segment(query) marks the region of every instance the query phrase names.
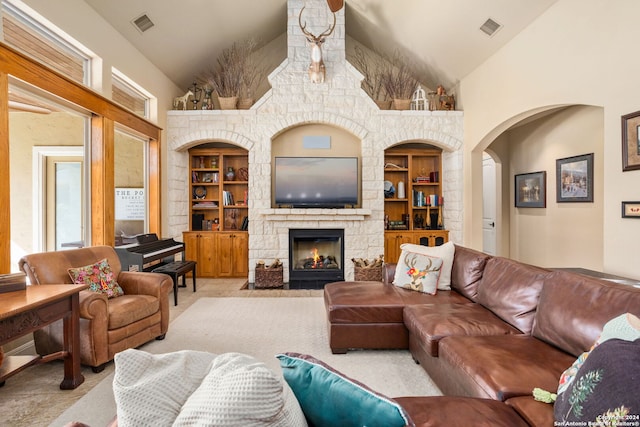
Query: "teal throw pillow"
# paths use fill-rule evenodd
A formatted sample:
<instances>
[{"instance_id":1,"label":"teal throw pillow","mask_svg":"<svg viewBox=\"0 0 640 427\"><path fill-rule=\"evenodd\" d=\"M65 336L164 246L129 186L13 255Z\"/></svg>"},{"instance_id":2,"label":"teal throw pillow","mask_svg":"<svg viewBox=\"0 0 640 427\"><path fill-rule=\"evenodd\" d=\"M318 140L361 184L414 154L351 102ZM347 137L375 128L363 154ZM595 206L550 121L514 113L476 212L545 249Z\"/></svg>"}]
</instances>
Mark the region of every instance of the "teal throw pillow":
<instances>
[{"instance_id":1,"label":"teal throw pillow","mask_svg":"<svg viewBox=\"0 0 640 427\"><path fill-rule=\"evenodd\" d=\"M345 427L391 427L416 426L400 405L391 399L372 390L363 384L347 377L314 357L297 353L284 353L276 356L279 360L285 379L295 395L309 424L315 427L332 427L336 426Z\"/></svg>"}]
</instances>

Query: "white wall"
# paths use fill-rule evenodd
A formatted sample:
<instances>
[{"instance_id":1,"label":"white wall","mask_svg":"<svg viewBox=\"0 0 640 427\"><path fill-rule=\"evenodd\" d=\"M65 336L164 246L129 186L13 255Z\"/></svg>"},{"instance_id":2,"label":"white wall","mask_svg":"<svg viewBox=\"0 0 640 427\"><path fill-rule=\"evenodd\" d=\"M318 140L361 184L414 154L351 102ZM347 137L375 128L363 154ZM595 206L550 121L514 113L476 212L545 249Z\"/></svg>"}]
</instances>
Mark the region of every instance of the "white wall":
<instances>
[{"instance_id":1,"label":"white wall","mask_svg":"<svg viewBox=\"0 0 640 427\"><path fill-rule=\"evenodd\" d=\"M636 53L640 30L636 20L640 13L640 2L633 0L559 0L556 4L506 46L461 82L459 105L465 110L465 159L464 202L465 244L477 248L482 246L481 213L482 206L481 173L481 151L507 128L533 112L554 106L583 104L603 107L604 132L602 150L602 173L596 177L603 187L603 217L601 224L584 224L584 232L602 227L602 265L605 272L638 278L636 245L640 234L640 221L620 218L621 200L639 200L640 171L622 172L620 116L640 109L640 87L637 83L640 67L640 58ZM570 239L570 234L559 229L557 239Z\"/></svg>"}]
</instances>

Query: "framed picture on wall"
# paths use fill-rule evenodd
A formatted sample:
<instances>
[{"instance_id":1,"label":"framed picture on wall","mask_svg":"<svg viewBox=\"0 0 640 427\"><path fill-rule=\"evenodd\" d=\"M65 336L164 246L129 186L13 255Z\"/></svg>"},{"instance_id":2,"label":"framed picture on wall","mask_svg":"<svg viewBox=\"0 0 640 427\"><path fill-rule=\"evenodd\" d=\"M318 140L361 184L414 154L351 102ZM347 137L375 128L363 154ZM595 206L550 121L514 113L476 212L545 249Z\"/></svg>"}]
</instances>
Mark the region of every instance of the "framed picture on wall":
<instances>
[{"instance_id":1,"label":"framed picture on wall","mask_svg":"<svg viewBox=\"0 0 640 427\"><path fill-rule=\"evenodd\" d=\"M623 171L637 170L640 169L640 111L639 111L622 116L622 157Z\"/></svg>"},{"instance_id":2,"label":"framed picture on wall","mask_svg":"<svg viewBox=\"0 0 640 427\"><path fill-rule=\"evenodd\" d=\"M622 201L622 218L640 218L640 201Z\"/></svg>"},{"instance_id":3,"label":"framed picture on wall","mask_svg":"<svg viewBox=\"0 0 640 427\"><path fill-rule=\"evenodd\" d=\"M535 172L515 175L515 207L522 208L546 208L546 171Z\"/></svg>"},{"instance_id":4,"label":"framed picture on wall","mask_svg":"<svg viewBox=\"0 0 640 427\"><path fill-rule=\"evenodd\" d=\"M593 162L594 154L590 153L556 160L556 194L557 202L593 202Z\"/></svg>"}]
</instances>

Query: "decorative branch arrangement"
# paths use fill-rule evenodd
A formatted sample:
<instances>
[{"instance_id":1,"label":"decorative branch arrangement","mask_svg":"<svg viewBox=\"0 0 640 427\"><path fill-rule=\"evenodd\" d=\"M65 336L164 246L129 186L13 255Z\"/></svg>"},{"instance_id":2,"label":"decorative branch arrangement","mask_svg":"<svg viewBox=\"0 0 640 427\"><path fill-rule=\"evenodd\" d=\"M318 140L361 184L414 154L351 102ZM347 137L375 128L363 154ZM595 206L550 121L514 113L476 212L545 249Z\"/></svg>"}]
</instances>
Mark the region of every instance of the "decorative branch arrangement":
<instances>
[{"instance_id":1,"label":"decorative branch arrangement","mask_svg":"<svg viewBox=\"0 0 640 427\"><path fill-rule=\"evenodd\" d=\"M219 97L244 97L251 98L259 86L266 77L266 68L261 64L262 62L255 54L258 44L255 38L249 38L243 41L234 43L231 47L224 49L216 61L216 65L202 74L201 79L204 84L208 85L217 93Z\"/></svg>"},{"instance_id":2,"label":"decorative branch arrangement","mask_svg":"<svg viewBox=\"0 0 640 427\"><path fill-rule=\"evenodd\" d=\"M388 95L393 99L410 99L413 93L416 89L418 85L418 81L412 74L406 59L397 50L387 62L388 66L383 69L383 73L381 77L383 85Z\"/></svg>"},{"instance_id":3,"label":"decorative branch arrangement","mask_svg":"<svg viewBox=\"0 0 640 427\"><path fill-rule=\"evenodd\" d=\"M383 102L389 99L382 80L383 70L389 65L384 62L382 55L376 53L372 55L367 52L360 46L355 46L354 50L355 54L350 59L355 68L359 70L363 74L364 78L362 84L363 90L375 101Z\"/></svg>"}]
</instances>

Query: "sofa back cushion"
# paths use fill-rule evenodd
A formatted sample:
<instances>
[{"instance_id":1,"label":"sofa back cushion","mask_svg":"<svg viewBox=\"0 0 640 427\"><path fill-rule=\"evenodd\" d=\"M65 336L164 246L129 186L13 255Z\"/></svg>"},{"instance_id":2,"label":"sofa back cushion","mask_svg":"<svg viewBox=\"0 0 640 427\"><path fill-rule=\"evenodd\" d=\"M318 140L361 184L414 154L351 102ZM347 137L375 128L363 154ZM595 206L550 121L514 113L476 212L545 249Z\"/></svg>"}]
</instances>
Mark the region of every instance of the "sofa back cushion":
<instances>
[{"instance_id":1,"label":"sofa back cushion","mask_svg":"<svg viewBox=\"0 0 640 427\"><path fill-rule=\"evenodd\" d=\"M476 301L478 290L478 286L482 278L484 269L487 261L491 256L481 252L461 246L455 244L455 252L451 275L451 288L455 290L470 299Z\"/></svg>"},{"instance_id":2,"label":"sofa back cushion","mask_svg":"<svg viewBox=\"0 0 640 427\"><path fill-rule=\"evenodd\" d=\"M501 257L491 257L486 263L481 282L478 287L477 302L481 304L502 319L526 334L530 334L532 329L537 305L544 278L549 274L549 270L544 269Z\"/></svg>"},{"instance_id":3,"label":"sofa back cushion","mask_svg":"<svg viewBox=\"0 0 640 427\"><path fill-rule=\"evenodd\" d=\"M81 267L96 263L106 258L114 277L117 278L121 270L121 264L118 256L113 247L107 246L93 246L90 247L61 251L37 253L23 256L19 262L20 269L26 273L29 279L31 284L56 284L73 283L70 276L67 269Z\"/></svg>"},{"instance_id":4,"label":"sofa back cushion","mask_svg":"<svg viewBox=\"0 0 640 427\"><path fill-rule=\"evenodd\" d=\"M589 350L600 335L605 324L611 319L627 312L640 316L640 289L629 285L623 285L566 271L554 271L545 278L532 335L561 349L575 356Z\"/></svg>"}]
</instances>

